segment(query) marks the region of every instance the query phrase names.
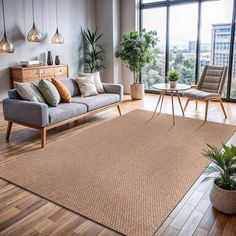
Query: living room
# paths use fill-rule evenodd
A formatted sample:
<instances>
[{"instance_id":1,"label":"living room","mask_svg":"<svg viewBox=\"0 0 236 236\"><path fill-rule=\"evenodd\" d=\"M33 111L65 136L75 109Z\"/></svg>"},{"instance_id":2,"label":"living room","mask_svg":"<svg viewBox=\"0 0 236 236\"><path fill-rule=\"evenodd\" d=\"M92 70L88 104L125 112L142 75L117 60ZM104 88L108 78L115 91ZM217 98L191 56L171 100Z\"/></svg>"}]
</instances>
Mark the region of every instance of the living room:
<instances>
[{"instance_id":1,"label":"living room","mask_svg":"<svg viewBox=\"0 0 236 236\"><path fill-rule=\"evenodd\" d=\"M21 0L1 0L0 7L0 194L0 235L55 235L106 236L125 235L129 236L186 235L236 235L236 107L236 83L235 40L236 0Z\"/></svg>"}]
</instances>

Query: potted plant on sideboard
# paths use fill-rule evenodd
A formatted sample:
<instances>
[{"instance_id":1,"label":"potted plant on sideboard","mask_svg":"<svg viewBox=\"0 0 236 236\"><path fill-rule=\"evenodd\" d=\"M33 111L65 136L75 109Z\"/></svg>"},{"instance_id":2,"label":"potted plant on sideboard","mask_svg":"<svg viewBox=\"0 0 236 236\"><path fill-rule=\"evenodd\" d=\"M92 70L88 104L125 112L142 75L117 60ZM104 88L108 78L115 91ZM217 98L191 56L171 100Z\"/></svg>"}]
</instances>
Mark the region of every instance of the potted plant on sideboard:
<instances>
[{"instance_id":1,"label":"potted plant on sideboard","mask_svg":"<svg viewBox=\"0 0 236 236\"><path fill-rule=\"evenodd\" d=\"M83 73L93 74L94 77L99 77L99 81L100 79L100 71L105 68L103 64L104 60L105 51L100 41L103 35L97 33L97 30L93 31L88 30L90 29L85 30L81 29L81 32L83 41L84 59L83 61L84 69Z\"/></svg>"},{"instance_id":2,"label":"potted plant on sideboard","mask_svg":"<svg viewBox=\"0 0 236 236\"><path fill-rule=\"evenodd\" d=\"M140 29L142 30L130 32L122 36L120 47L116 52L116 57L124 61L127 66L133 74L133 82L130 87L131 95L132 99L136 100L137 99L143 99L144 93L144 85L140 76L142 70L146 65L155 63L155 58L153 54L152 50L158 42L157 33L154 31L150 31L148 32L144 29Z\"/></svg>"},{"instance_id":3,"label":"potted plant on sideboard","mask_svg":"<svg viewBox=\"0 0 236 236\"><path fill-rule=\"evenodd\" d=\"M168 78L170 84L170 88L175 88L178 80L180 79L180 72L173 70L171 71L169 71L168 74L167 78Z\"/></svg>"},{"instance_id":4,"label":"potted plant on sideboard","mask_svg":"<svg viewBox=\"0 0 236 236\"><path fill-rule=\"evenodd\" d=\"M236 146L229 146L223 145L222 149L218 149L218 148L214 146L208 145L208 149L202 154L207 158L213 163L206 167L205 172L206 176L203 181L206 181L213 178L213 184L212 189L210 195L210 199L214 207L218 210L224 213L229 214L236 214Z\"/></svg>"}]
</instances>

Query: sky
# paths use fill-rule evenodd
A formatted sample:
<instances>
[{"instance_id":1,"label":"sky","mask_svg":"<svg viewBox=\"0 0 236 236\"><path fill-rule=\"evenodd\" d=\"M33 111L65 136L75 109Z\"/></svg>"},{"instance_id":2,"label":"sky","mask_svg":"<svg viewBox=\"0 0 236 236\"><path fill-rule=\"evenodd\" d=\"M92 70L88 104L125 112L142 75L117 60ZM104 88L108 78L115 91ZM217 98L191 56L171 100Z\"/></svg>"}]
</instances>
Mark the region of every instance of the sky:
<instances>
[{"instance_id":1,"label":"sky","mask_svg":"<svg viewBox=\"0 0 236 236\"><path fill-rule=\"evenodd\" d=\"M198 10L197 3L190 3L192 4L178 5L170 7L170 45L187 45L189 41L196 41L197 33L197 12ZM203 2L202 5L202 18L201 43L211 43L211 36L212 24L228 23L232 23L232 18L233 0L215 0L217 1ZM162 8L146 9L143 12L143 26L148 30L156 30L160 40L160 45L165 44L165 40L166 14L166 7L160 7ZM155 0L144 0L147 2L152 2Z\"/></svg>"}]
</instances>

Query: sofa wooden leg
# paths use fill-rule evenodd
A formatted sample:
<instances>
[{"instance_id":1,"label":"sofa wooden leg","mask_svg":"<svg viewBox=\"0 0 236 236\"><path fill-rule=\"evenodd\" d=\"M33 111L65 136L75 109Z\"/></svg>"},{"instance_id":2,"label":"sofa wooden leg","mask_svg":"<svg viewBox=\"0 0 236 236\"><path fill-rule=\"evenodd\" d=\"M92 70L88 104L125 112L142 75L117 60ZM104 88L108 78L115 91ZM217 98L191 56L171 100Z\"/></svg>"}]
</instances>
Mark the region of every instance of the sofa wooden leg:
<instances>
[{"instance_id":1,"label":"sofa wooden leg","mask_svg":"<svg viewBox=\"0 0 236 236\"><path fill-rule=\"evenodd\" d=\"M44 127L42 128L41 129L41 147L44 148L46 143L46 128Z\"/></svg>"},{"instance_id":2,"label":"sofa wooden leg","mask_svg":"<svg viewBox=\"0 0 236 236\"><path fill-rule=\"evenodd\" d=\"M195 106L196 104L195 108L197 111L198 107L198 100L196 100L196 102Z\"/></svg>"},{"instance_id":3,"label":"sofa wooden leg","mask_svg":"<svg viewBox=\"0 0 236 236\"><path fill-rule=\"evenodd\" d=\"M220 101L219 101L223 112L225 117L225 119L227 119L227 115L225 110L224 105L221 99Z\"/></svg>"},{"instance_id":4,"label":"sofa wooden leg","mask_svg":"<svg viewBox=\"0 0 236 236\"><path fill-rule=\"evenodd\" d=\"M117 107L120 117L122 115L120 105L117 105Z\"/></svg>"},{"instance_id":5,"label":"sofa wooden leg","mask_svg":"<svg viewBox=\"0 0 236 236\"><path fill-rule=\"evenodd\" d=\"M209 104L209 100L206 101L205 115L205 123L207 121L208 109Z\"/></svg>"},{"instance_id":6,"label":"sofa wooden leg","mask_svg":"<svg viewBox=\"0 0 236 236\"><path fill-rule=\"evenodd\" d=\"M6 139L8 142L10 135L11 130L12 128L12 124L14 124L10 121L8 121L8 123L6 135Z\"/></svg>"}]
</instances>

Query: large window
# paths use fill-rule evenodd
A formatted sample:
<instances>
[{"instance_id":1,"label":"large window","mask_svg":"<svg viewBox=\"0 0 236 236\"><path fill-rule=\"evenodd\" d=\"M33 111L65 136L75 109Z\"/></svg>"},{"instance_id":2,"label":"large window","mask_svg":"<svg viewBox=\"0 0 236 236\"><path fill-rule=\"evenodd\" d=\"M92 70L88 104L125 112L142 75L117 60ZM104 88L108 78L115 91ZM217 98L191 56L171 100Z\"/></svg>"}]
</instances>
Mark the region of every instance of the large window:
<instances>
[{"instance_id":1,"label":"large window","mask_svg":"<svg viewBox=\"0 0 236 236\"><path fill-rule=\"evenodd\" d=\"M165 25L166 19L166 7L159 7L161 8L149 9L144 10L143 24L148 31L158 31L158 35L159 41L157 47L153 51L156 57L157 61L158 62L154 65L145 67L142 74L142 78L145 84L146 89L152 89L152 86L157 83L165 82L165 58L166 36L166 29Z\"/></svg>"},{"instance_id":2,"label":"large window","mask_svg":"<svg viewBox=\"0 0 236 236\"><path fill-rule=\"evenodd\" d=\"M200 76L205 65L228 66L230 72L225 89L225 97L229 100L236 99L236 46L233 47L233 34L232 29L235 25L233 21L234 0L197 0L193 1L181 0L141 0L141 27L151 30L156 30L160 39L158 52L155 48L155 53L158 63L156 67L148 66L144 69L142 76L144 79L146 89L151 90L153 84L166 81L166 76L169 70L177 70L181 72L181 83L190 84L197 83ZM230 57L234 50L234 55Z\"/></svg>"},{"instance_id":3,"label":"large window","mask_svg":"<svg viewBox=\"0 0 236 236\"><path fill-rule=\"evenodd\" d=\"M201 15L201 29L200 52L200 62L199 73L201 73L203 69L206 64L222 66L229 66L230 41L231 35L232 10L233 8L233 0L221 0L219 1L202 2L201 10L202 8ZM227 95L227 84L226 84L224 93L224 97L228 96ZM221 14L215 14L219 12Z\"/></svg>"},{"instance_id":4,"label":"large window","mask_svg":"<svg viewBox=\"0 0 236 236\"><path fill-rule=\"evenodd\" d=\"M179 5L170 7L170 14L169 49L169 70L178 70L181 74L180 83L193 84L195 81L194 76L195 78L196 56L196 49L195 44L196 46L197 32L197 25L198 7L197 2L193 4Z\"/></svg>"}]
</instances>

